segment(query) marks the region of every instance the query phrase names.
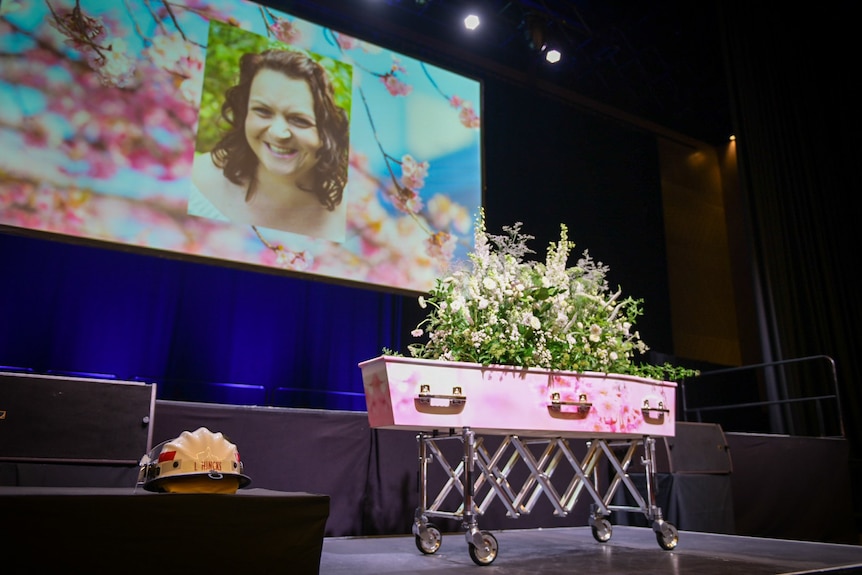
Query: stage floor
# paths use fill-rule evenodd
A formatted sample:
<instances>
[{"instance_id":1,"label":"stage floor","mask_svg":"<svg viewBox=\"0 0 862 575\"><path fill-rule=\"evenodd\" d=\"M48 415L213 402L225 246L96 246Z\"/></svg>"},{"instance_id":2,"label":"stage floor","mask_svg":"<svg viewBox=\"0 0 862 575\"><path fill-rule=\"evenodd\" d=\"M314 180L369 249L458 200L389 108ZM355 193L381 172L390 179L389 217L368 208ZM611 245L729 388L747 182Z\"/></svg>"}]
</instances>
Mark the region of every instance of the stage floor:
<instances>
[{"instance_id":1,"label":"stage floor","mask_svg":"<svg viewBox=\"0 0 862 575\"><path fill-rule=\"evenodd\" d=\"M444 534L440 549L432 555L421 554L412 535L376 537L324 538L320 569L320 575L452 574L545 575L580 573L595 575L667 574L682 575L711 575L848 574L862 573L862 546L806 542L680 531L678 546L667 552L660 547L652 530L648 528L614 525L611 540L601 544L593 538L589 527L526 529L491 531L498 541L498 556L491 565L479 566L470 559L464 532Z\"/></svg>"}]
</instances>

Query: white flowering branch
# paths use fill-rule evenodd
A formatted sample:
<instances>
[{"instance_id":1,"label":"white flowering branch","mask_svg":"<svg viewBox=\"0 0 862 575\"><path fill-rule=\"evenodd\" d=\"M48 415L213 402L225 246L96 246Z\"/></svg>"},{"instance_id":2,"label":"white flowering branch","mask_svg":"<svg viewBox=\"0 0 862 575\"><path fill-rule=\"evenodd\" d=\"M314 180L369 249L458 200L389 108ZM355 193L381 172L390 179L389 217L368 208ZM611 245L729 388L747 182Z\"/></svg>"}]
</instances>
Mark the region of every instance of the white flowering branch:
<instances>
[{"instance_id":1,"label":"white flowering branch","mask_svg":"<svg viewBox=\"0 0 862 575\"><path fill-rule=\"evenodd\" d=\"M475 227L474 251L470 255L470 265L438 280L429 294L419 298L419 306L430 311L411 334L416 338L427 337L426 342L408 345L411 356L420 358L565 370L569 371L629 374L672 379L693 375L697 371L665 365L660 367L635 362L634 358L650 349L631 328L641 313L642 300L622 296L622 288L611 294L605 278L609 268L591 259L586 251L575 267L567 268L566 261L574 244L567 239L567 228L562 224L559 242L550 244L544 264L525 260L525 255L533 253L525 243L533 237L522 233L520 223L504 228L505 235L488 235L485 229L484 212L480 210Z\"/></svg>"}]
</instances>

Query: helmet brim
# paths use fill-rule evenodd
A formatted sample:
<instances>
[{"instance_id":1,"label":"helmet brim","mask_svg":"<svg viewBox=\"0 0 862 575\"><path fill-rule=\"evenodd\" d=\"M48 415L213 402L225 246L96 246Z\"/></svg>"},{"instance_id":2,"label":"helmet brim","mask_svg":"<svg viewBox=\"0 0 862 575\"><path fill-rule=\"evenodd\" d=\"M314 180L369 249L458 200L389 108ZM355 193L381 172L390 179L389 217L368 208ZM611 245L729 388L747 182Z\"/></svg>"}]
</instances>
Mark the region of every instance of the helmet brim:
<instances>
[{"instance_id":1,"label":"helmet brim","mask_svg":"<svg viewBox=\"0 0 862 575\"><path fill-rule=\"evenodd\" d=\"M237 479L237 489L241 489L247 487L251 482L251 478L243 474L237 473L208 473L198 472L196 473L182 473L159 477L146 481L143 485L144 489L151 492L165 492L170 490L165 487L172 483L177 483L187 481L194 479L205 479L209 482L219 482L232 479Z\"/></svg>"}]
</instances>

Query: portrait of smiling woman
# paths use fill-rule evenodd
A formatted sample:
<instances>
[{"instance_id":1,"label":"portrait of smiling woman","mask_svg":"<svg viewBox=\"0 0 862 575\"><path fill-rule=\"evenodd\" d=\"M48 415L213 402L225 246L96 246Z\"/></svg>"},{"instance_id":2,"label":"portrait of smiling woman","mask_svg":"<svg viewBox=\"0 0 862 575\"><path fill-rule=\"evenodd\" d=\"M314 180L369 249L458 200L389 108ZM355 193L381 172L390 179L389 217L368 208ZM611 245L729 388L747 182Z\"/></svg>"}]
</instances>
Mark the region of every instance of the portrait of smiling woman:
<instances>
[{"instance_id":1,"label":"portrait of smiling woman","mask_svg":"<svg viewBox=\"0 0 862 575\"><path fill-rule=\"evenodd\" d=\"M226 90L219 117L228 128L209 151L195 154L192 172L193 189L189 199L188 214L285 231L340 242L344 240L346 224L345 190L349 155L349 119L347 111L336 104L333 85L325 68L304 52L278 48L240 55L238 82Z\"/></svg>"}]
</instances>

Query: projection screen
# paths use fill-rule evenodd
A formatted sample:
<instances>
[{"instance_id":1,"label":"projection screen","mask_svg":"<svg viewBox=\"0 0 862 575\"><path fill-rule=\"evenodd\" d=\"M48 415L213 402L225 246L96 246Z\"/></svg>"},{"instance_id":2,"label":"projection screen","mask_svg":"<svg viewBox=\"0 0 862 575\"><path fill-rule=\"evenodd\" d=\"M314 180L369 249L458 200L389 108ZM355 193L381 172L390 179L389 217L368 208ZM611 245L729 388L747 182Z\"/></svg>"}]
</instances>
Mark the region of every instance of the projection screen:
<instances>
[{"instance_id":1,"label":"projection screen","mask_svg":"<svg viewBox=\"0 0 862 575\"><path fill-rule=\"evenodd\" d=\"M197 260L411 293L428 291L437 277L472 250L475 217L482 204L482 82L257 3L234 0L157 1L153 0L2 0L0 7L0 230ZM331 201L324 211L315 203L306 214L280 203L252 214L250 206L261 207L264 197L281 198L261 170L266 160L249 156L229 184L218 179L229 171L209 154L230 129L224 111L227 90L239 82L240 58L270 50L298 52L322 68L331 87L332 100L348 120L346 159L325 179L322 168L296 180L298 188L314 194L320 181L345 181L329 188ZM254 98L232 111L236 138L249 135L260 107ZM263 141L272 159L283 164L303 151L300 145ZM320 162L325 124L315 107L317 136L304 159ZM218 172L193 180L193 168L207 163ZM267 118L282 118L282 109L265 104Z\"/></svg>"}]
</instances>

